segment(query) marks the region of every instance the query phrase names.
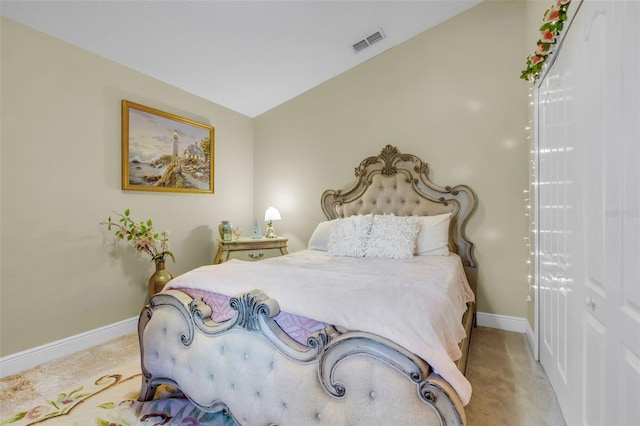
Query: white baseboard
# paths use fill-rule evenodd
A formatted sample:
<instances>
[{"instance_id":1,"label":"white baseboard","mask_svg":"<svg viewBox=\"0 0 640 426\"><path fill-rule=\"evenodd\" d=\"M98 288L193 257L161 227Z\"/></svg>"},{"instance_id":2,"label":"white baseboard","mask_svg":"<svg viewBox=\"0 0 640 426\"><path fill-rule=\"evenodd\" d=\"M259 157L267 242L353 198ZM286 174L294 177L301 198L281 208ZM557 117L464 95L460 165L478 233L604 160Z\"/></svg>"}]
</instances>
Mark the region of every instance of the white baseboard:
<instances>
[{"instance_id":1,"label":"white baseboard","mask_svg":"<svg viewBox=\"0 0 640 426\"><path fill-rule=\"evenodd\" d=\"M138 316L96 329L7 356L0 358L0 379L36 366L112 340L137 330ZM476 316L478 326L493 328L526 334L530 344L534 349L535 335L528 322L525 318L478 312Z\"/></svg>"},{"instance_id":2,"label":"white baseboard","mask_svg":"<svg viewBox=\"0 0 640 426\"><path fill-rule=\"evenodd\" d=\"M137 330L138 317L134 317L125 320L53 342L0 358L0 379L8 376L42 364L109 341L133 332Z\"/></svg>"},{"instance_id":3,"label":"white baseboard","mask_svg":"<svg viewBox=\"0 0 640 426\"><path fill-rule=\"evenodd\" d=\"M527 333L528 321L524 318L479 312L476 313L477 326L480 326L515 332L522 333Z\"/></svg>"}]
</instances>

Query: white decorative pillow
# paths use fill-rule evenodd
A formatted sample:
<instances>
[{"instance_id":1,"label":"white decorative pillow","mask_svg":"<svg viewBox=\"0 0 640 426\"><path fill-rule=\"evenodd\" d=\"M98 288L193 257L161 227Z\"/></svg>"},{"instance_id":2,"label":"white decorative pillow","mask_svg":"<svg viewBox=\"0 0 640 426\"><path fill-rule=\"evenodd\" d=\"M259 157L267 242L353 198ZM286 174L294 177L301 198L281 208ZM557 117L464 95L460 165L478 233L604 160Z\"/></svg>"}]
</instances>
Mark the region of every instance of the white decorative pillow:
<instances>
[{"instance_id":1,"label":"white decorative pillow","mask_svg":"<svg viewBox=\"0 0 640 426\"><path fill-rule=\"evenodd\" d=\"M420 230L417 239L416 250L416 254L420 256L444 256L449 255L449 230L451 213L431 216L423 216L419 217Z\"/></svg>"},{"instance_id":2,"label":"white decorative pillow","mask_svg":"<svg viewBox=\"0 0 640 426\"><path fill-rule=\"evenodd\" d=\"M319 223L316 228L312 234L308 243L308 248L314 250L327 251L329 242L331 228L332 228L333 221L325 221Z\"/></svg>"},{"instance_id":3,"label":"white decorative pillow","mask_svg":"<svg viewBox=\"0 0 640 426\"><path fill-rule=\"evenodd\" d=\"M356 215L346 218L333 220L330 231L328 246L328 254L331 256L364 257L371 226L372 216L370 215Z\"/></svg>"},{"instance_id":4,"label":"white decorative pillow","mask_svg":"<svg viewBox=\"0 0 640 426\"><path fill-rule=\"evenodd\" d=\"M374 257L398 259L407 259L413 257L415 250L416 238L419 230L418 217L409 217L389 215L375 215L373 221L365 254L366 257Z\"/></svg>"}]
</instances>

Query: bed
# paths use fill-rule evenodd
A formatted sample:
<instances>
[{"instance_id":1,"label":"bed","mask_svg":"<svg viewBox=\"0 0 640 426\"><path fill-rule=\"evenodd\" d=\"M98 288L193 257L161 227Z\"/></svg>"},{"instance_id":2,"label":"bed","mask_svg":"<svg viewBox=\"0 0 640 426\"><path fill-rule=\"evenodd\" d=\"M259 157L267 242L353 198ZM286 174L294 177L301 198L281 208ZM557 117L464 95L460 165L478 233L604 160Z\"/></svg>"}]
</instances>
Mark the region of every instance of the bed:
<instances>
[{"instance_id":1,"label":"bed","mask_svg":"<svg viewBox=\"0 0 640 426\"><path fill-rule=\"evenodd\" d=\"M139 400L151 400L160 384L176 385L198 408L213 412L222 411L238 424L293 425L319 424L336 425L390 425L395 424L466 425L464 407L471 398L471 386L464 376L475 313L476 266L472 243L466 238L465 226L478 205L473 191L465 185L439 187L428 179L429 165L413 154L401 154L396 147L387 144L377 156L365 158L355 170L355 182L346 189L324 191L320 203L327 220L318 224L309 241L309 249L258 262L233 261L197 268L173 279L140 313L139 331L143 379Z\"/></svg>"}]
</instances>

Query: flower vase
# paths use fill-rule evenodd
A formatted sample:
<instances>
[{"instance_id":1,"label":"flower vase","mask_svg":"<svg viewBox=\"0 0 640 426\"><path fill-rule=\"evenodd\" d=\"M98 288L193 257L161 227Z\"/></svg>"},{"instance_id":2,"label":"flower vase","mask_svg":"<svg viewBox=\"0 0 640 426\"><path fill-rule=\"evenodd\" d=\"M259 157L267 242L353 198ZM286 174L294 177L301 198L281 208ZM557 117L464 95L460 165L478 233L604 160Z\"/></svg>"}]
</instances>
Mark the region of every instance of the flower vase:
<instances>
[{"instance_id":1,"label":"flower vase","mask_svg":"<svg viewBox=\"0 0 640 426\"><path fill-rule=\"evenodd\" d=\"M156 271L151 275L148 283L148 287L149 297L161 291L164 287L173 277L169 272L165 270L165 260L159 260L155 262Z\"/></svg>"}]
</instances>

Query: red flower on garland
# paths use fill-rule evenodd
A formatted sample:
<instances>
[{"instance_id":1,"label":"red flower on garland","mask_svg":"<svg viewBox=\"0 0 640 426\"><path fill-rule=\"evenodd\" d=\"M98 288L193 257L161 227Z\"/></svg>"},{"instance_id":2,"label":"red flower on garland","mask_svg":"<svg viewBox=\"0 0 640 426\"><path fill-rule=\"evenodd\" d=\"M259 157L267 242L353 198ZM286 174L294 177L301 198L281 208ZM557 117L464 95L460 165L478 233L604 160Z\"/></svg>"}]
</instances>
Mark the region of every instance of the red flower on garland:
<instances>
[{"instance_id":1,"label":"red flower on garland","mask_svg":"<svg viewBox=\"0 0 640 426\"><path fill-rule=\"evenodd\" d=\"M545 60L543 56L536 55L532 55L529 59L532 64L535 65Z\"/></svg>"},{"instance_id":2,"label":"red flower on garland","mask_svg":"<svg viewBox=\"0 0 640 426\"><path fill-rule=\"evenodd\" d=\"M554 22L558 20L560 17L562 10L562 6L558 5L557 6L550 9L546 11L545 15L545 19L550 22Z\"/></svg>"},{"instance_id":3,"label":"red flower on garland","mask_svg":"<svg viewBox=\"0 0 640 426\"><path fill-rule=\"evenodd\" d=\"M550 29L548 29L542 32L540 41L544 43L549 44L554 43L556 40L556 32Z\"/></svg>"}]
</instances>

